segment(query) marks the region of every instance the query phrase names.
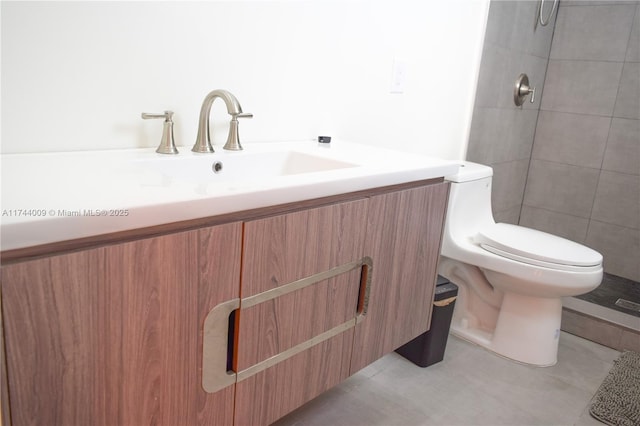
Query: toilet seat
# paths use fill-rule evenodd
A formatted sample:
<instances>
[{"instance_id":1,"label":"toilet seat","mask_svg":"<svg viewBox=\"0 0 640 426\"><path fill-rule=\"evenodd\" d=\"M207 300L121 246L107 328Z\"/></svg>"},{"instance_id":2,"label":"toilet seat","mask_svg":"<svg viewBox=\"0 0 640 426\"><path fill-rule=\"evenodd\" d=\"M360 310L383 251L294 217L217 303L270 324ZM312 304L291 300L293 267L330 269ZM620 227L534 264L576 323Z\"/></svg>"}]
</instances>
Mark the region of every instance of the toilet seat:
<instances>
[{"instance_id":1,"label":"toilet seat","mask_svg":"<svg viewBox=\"0 0 640 426\"><path fill-rule=\"evenodd\" d=\"M585 246L563 238L537 230L504 223L498 223L479 232L474 240L484 249L495 254L520 262L560 270L584 272L601 268L602 260L601 254Z\"/></svg>"}]
</instances>

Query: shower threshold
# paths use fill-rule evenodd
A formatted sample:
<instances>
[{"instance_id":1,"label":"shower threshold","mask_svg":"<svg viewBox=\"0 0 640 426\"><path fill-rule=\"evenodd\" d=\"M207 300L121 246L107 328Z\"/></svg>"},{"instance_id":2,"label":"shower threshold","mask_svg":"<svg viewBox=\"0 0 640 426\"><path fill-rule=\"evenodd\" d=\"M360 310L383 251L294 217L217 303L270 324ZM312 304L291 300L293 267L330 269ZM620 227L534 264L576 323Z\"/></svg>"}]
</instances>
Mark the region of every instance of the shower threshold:
<instances>
[{"instance_id":1,"label":"shower threshold","mask_svg":"<svg viewBox=\"0 0 640 426\"><path fill-rule=\"evenodd\" d=\"M640 283L629 279L605 273L601 285L592 291L582 295L576 296L576 298L617 311L640 317Z\"/></svg>"},{"instance_id":2,"label":"shower threshold","mask_svg":"<svg viewBox=\"0 0 640 426\"><path fill-rule=\"evenodd\" d=\"M640 317L606 307L574 297L566 297L562 299L563 307L561 326L562 330L569 333L620 351L629 350L640 352Z\"/></svg>"},{"instance_id":3,"label":"shower threshold","mask_svg":"<svg viewBox=\"0 0 640 426\"><path fill-rule=\"evenodd\" d=\"M562 299L564 309L573 311L613 325L618 327L635 331L640 333L640 317L616 310L574 297L566 297Z\"/></svg>"},{"instance_id":4,"label":"shower threshold","mask_svg":"<svg viewBox=\"0 0 640 426\"><path fill-rule=\"evenodd\" d=\"M562 330L595 342L621 351L626 350L640 351L640 283L610 274L605 274L601 285L593 291L580 296L563 298L563 313L561 326Z\"/></svg>"}]
</instances>

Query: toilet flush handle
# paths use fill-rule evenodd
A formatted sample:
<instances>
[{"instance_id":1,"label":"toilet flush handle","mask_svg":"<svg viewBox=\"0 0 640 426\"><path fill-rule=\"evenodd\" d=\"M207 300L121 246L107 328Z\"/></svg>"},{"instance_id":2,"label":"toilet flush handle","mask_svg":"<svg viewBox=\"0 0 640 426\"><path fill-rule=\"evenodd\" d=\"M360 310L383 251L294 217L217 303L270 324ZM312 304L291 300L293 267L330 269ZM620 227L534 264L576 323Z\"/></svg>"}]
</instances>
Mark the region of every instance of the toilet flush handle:
<instances>
[{"instance_id":1,"label":"toilet flush handle","mask_svg":"<svg viewBox=\"0 0 640 426\"><path fill-rule=\"evenodd\" d=\"M529 86L529 80L527 74L521 73L515 83L514 92L514 101L517 106L521 106L524 102L525 97L531 93L530 103L534 103L535 97L535 87L533 88Z\"/></svg>"}]
</instances>

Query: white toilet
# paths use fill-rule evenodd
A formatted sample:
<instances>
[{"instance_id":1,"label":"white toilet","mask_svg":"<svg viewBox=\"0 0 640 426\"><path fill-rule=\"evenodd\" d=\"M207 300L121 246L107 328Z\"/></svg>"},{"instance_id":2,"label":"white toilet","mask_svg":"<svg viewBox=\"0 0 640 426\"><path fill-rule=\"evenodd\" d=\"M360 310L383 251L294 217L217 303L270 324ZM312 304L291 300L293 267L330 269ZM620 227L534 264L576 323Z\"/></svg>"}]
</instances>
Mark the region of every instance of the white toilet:
<instances>
[{"instance_id":1,"label":"white toilet","mask_svg":"<svg viewBox=\"0 0 640 426\"><path fill-rule=\"evenodd\" d=\"M593 290L601 283L603 271L601 254L580 244L547 233L510 224L495 223L491 207L492 168L464 161L457 174L446 177L451 185L440 260L439 273L460 287L451 327L452 333L498 354L519 362L539 366L549 366L556 364L562 308L561 297L582 294Z\"/></svg>"}]
</instances>

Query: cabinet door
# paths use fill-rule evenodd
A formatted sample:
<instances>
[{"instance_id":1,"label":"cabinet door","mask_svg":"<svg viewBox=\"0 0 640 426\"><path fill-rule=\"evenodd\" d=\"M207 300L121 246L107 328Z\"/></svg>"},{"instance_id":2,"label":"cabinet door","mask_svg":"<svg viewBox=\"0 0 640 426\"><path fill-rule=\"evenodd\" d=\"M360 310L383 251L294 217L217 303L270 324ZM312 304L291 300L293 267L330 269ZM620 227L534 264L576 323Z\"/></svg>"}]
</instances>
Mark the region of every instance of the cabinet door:
<instances>
[{"instance_id":1,"label":"cabinet door","mask_svg":"<svg viewBox=\"0 0 640 426\"><path fill-rule=\"evenodd\" d=\"M2 305L9 393L10 407L13 425L41 425L89 424L107 414L107 404L112 403L101 398L100 381L109 380L108 371L99 372L94 369L104 358L108 348L97 328L106 326L110 313L105 309L99 309L96 304L106 290L102 284L102 276L105 270L104 250L91 250L82 252L31 261L2 267Z\"/></svg>"},{"instance_id":2,"label":"cabinet door","mask_svg":"<svg viewBox=\"0 0 640 426\"><path fill-rule=\"evenodd\" d=\"M238 296L238 286L241 224L233 224L197 231L185 232L9 265L2 268L2 305L12 425L123 425L230 424L233 406L233 387L210 395L203 391L201 381L201 331L204 317L210 308L224 299ZM198 266L198 259L206 259L201 270ZM227 247L234 237L238 242Z\"/></svg>"},{"instance_id":3,"label":"cabinet door","mask_svg":"<svg viewBox=\"0 0 640 426\"><path fill-rule=\"evenodd\" d=\"M367 319L356 326L351 370L352 374L429 329L441 239L448 189L448 184L442 183L377 196L370 198L367 234L365 249L373 260L373 272Z\"/></svg>"},{"instance_id":4,"label":"cabinet door","mask_svg":"<svg viewBox=\"0 0 640 426\"><path fill-rule=\"evenodd\" d=\"M199 231L199 252L200 268L197 319L197 326L199 333L197 343L198 357L197 364L192 372L197 375L197 405L195 415L192 423L182 420L175 422L176 426L194 424L206 426L217 425L232 425L235 393L235 385L231 385L214 393L205 392L202 386L202 367L203 326L206 318L211 309L220 304L230 300L239 298L239 291L242 244L242 223L238 222L203 229Z\"/></svg>"},{"instance_id":5,"label":"cabinet door","mask_svg":"<svg viewBox=\"0 0 640 426\"><path fill-rule=\"evenodd\" d=\"M245 223L237 360L238 382L236 386L236 425L252 425L269 424L348 377L350 358L362 276L367 200L354 201L291 213ZM274 291L282 291L282 295L270 296Z\"/></svg>"}]
</instances>

